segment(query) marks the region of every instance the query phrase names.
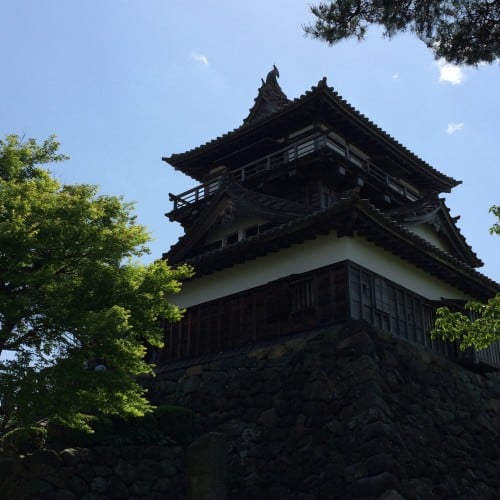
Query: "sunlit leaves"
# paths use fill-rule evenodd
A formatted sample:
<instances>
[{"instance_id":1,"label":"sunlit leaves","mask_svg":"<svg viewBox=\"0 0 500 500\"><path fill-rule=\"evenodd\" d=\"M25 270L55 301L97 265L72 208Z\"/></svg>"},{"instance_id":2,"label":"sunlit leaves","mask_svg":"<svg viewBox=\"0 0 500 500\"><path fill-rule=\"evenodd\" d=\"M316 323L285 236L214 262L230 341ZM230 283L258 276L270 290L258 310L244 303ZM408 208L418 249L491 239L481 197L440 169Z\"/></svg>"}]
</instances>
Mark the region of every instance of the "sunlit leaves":
<instances>
[{"instance_id":1,"label":"sunlit leaves","mask_svg":"<svg viewBox=\"0 0 500 500\"><path fill-rule=\"evenodd\" d=\"M471 311L476 319L472 320L466 315L460 312L451 312L448 308L444 307L437 310L437 317L434 328L430 334L433 339L439 338L450 341L458 341L462 350L472 347L479 349L483 349L489 346L493 342L500 339L500 294L498 294L485 304L478 302L469 302L465 308Z\"/></svg>"},{"instance_id":2,"label":"sunlit leaves","mask_svg":"<svg viewBox=\"0 0 500 500\"><path fill-rule=\"evenodd\" d=\"M58 142L52 136L40 145L34 139L22 140L16 136L7 136L0 144L0 353L8 351L12 358L0 365L0 412L6 420L29 421L39 417L56 416L69 423L83 425L88 415L98 413L141 414L149 407L142 388L137 384L137 376L151 373L151 367L144 360L147 345L161 346L163 340L160 319L177 320L182 312L170 303L171 296L179 290L181 280L191 274L188 268L171 269L164 260L143 266L135 260L146 252L149 237L145 229L136 223L131 206L118 197L99 195L97 187L86 185L61 185L39 166L66 159L58 153ZM102 360L109 369L102 373L85 368L94 360Z\"/></svg>"},{"instance_id":3,"label":"sunlit leaves","mask_svg":"<svg viewBox=\"0 0 500 500\"><path fill-rule=\"evenodd\" d=\"M484 349L494 342L500 340L500 293L498 293L485 304L477 301L471 301L466 304L465 309L471 312L467 315L460 312L452 312L446 307L438 308L434 327L430 334L433 339L439 338L450 341L458 341L462 350L472 347L479 349ZM500 235L500 206L493 206L489 211L497 217L497 221L490 229L490 233Z\"/></svg>"}]
</instances>

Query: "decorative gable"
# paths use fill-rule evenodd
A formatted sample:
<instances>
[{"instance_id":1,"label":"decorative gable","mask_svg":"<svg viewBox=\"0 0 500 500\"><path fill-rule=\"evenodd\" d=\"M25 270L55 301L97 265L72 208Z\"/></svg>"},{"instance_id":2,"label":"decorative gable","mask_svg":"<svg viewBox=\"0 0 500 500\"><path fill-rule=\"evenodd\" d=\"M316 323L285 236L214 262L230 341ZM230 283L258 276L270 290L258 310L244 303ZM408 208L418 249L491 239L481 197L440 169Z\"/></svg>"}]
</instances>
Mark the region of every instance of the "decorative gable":
<instances>
[{"instance_id":1,"label":"decorative gable","mask_svg":"<svg viewBox=\"0 0 500 500\"><path fill-rule=\"evenodd\" d=\"M483 263L472 250L456 225L456 223L459 217L451 217L449 210L443 199L425 199L407 206L389 212L389 214L406 228L447 253L474 268L481 267Z\"/></svg>"},{"instance_id":2,"label":"decorative gable","mask_svg":"<svg viewBox=\"0 0 500 500\"><path fill-rule=\"evenodd\" d=\"M166 256L171 262L177 262L221 248L232 245L240 241L255 237L276 226L311 213L311 208L289 200L256 192L245 188L233 178L231 174L227 172L219 181L221 186L216 196L210 202L206 203L203 210L196 215L195 222L186 230L186 234L172 247Z\"/></svg>"}]
</instances>

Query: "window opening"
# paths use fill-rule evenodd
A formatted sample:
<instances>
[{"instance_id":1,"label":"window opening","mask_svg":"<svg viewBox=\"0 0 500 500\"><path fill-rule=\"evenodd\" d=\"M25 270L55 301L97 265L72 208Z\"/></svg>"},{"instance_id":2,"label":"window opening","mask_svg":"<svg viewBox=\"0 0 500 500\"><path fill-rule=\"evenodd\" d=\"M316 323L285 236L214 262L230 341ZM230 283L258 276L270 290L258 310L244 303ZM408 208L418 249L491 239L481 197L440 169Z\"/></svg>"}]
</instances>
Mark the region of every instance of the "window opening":
<instances>
[{"instance_id":1,"label":"window opening","mask_svg":"<svg viewBox=\"0 0 500 500\"><path fill-rule=\"evenodd\" d=\"M253 225L255 226L248 227L245 231L245 237L248 238L255 236L259 233L259 229L258 225Z\"/></svg>"},{"instance_id":2,"label":"window opening","mask_svg":"<svg viewBox=\"0 0 500 500\"><path fill-rule=\"evenodd\" d=\"M238 232L234 232L226 236L226 245L231 245L237 243L239 238L238 236Z\"/></svg>"},{"instance_id":3,"label":"window opening","mask_svg":"<svg viewBox=\"0 0 500 500\"><path fill-rule=\"evenodd\" d=\"M290 284L290 310L292 314L308 310L314 306L314 299L313 278L308 278L310 279L301 280Z\"/></svg>"}]
</instances>

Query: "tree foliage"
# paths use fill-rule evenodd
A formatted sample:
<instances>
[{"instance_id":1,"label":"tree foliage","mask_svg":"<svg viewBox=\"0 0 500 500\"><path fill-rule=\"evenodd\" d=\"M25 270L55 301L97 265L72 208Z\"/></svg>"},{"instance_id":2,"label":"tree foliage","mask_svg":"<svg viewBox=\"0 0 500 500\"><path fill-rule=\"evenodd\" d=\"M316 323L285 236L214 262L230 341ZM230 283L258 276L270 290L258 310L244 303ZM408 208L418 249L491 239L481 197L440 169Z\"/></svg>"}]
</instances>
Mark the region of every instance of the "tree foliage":
<instances>
[{"instance_id":1,"label":"tree foliage","mask_svg":"<svg viewBox=\"0 0 500 500\"><path fill-rule=\"evenodd\" d=\"M330 0L311 7L311 11L316 17L314 24L305 27L306 33L314 37L333 44L346 38L355 37L360 41L364 38L369 25L375 24L383 27L385 36L391 37L399 33L408 32L413 33L432 50L436 58L443 58L451 63L459 64L476 65L482 62L491 63L500 56L500 3L496 0Z\"/></svg>"},{"instance_id":2,"label":"tree foliage","mask_svg":"<svg viewBox=\"0 0 500 500\"><path fill-rule=\"evenodd\" d=\"M446 307L438 308L435 325L430 335L434 339L439 338L450 341L459 341L461 350L472 347L479 349L483 349L487 347L492 343L500 339L500 293L498 293L485 304L477 301L470 301L464 306L470 313L466 315L461 312L452 312ZM494 206L489 210L497 217L497 221L490 229L491 234L500 235L500 206Z\"/></svg>"},{"instance_id":3,"label":"tree foliage","mask_svg":"<svg viewBox=\"0 0 500 500\"><path fill-rule=\"evenodd\" d=\"M180 280L190 275L189 268L171 269L164 260L141 266L136 260L147 251L148 234L131 213L132 206L118 197L98 195L96 187L88 185L61 185L41 165L64 160L54 136L39 145L33 138L25 141L14 135L0 142L0 429L13 421L18 425L27 424L38 418L55 416L70 425L85 426L86 416L92 414L142 415L150 409L143 390L137 382L138 376L152 373L152 367L145 361L146 345L162 346L162 335L159 318L178 320L182 312L167 300L180 289ZM96 359L105 364L106 371L94 371L92 364Z\"/></svg>"}]
</instances>

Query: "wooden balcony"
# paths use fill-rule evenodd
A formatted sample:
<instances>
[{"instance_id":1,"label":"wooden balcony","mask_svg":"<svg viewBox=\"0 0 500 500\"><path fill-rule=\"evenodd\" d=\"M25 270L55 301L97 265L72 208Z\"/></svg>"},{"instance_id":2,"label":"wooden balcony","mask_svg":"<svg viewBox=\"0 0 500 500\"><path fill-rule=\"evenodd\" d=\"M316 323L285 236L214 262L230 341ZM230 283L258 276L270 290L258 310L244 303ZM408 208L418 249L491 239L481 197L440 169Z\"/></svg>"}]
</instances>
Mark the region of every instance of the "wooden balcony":
<instances>
[{"instance_id":1,"label":"wooden balcony","mask_svg":"<svg viewBox=\"0 0 500 500\"><path fill-rule=\"evenodd\" d=\"M405 198L411 202L418 200L420 196L419 192L386 173L382 168L352 152L348 147L326 134L317 132L304 138L300 139L273 153L265 156L232 170L232 174L237 181L242 182L260 177L271 171L281 168L299 159L323 150L329 151L348 161L355 171L381 183L398 195ZM177 195L169 193L169 200L173 202L173 212L192 205L218 192L223 186L223 176L219 176Z\"/></svg>"}]
</instances>

